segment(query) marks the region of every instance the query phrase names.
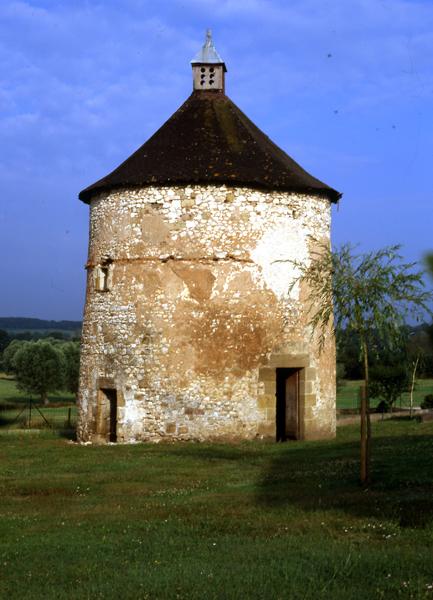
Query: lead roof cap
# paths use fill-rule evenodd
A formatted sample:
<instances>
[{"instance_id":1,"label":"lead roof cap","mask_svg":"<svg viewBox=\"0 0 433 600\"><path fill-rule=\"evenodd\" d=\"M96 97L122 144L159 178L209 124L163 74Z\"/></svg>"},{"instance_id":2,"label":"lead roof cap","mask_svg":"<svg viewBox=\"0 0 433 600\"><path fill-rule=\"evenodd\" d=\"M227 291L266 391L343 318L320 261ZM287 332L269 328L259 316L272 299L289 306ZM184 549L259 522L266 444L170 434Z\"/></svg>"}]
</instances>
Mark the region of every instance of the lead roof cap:
<instances>
[{"instance_id":1,"label":"lead roof cap","mask_svg":"<svg viewBox=\"0 0 433 600\"><path fill-rule=\"evenodd\" d=\"M201 49L191 61L191 65L210 64L222 64L226 72L226 67L224 62L215 48L214 43L212 37L212 33L209 28L206 33L206 38L204 43Z\"/></svg>"}]
</instances>

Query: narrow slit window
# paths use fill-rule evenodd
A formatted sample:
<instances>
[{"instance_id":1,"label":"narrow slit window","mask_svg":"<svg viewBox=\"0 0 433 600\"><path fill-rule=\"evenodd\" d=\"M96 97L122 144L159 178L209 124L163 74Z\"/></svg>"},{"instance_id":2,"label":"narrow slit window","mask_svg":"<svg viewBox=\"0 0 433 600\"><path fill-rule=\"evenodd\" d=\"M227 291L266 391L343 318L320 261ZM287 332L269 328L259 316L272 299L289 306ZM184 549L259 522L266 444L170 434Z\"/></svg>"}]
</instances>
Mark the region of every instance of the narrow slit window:
<instances>
[{"instance_id":1,"label":"narrow slit window","mask_svg":"<svg viewBox=\"0 0 433 600\"><path fill-rule=\"evenodd\" d=\"M110 290L111 286L111 270L110 265L104 264L96 267L95 272L95 288L97 291L101 291L105 292Z\"/></svg>"}]
</instances>

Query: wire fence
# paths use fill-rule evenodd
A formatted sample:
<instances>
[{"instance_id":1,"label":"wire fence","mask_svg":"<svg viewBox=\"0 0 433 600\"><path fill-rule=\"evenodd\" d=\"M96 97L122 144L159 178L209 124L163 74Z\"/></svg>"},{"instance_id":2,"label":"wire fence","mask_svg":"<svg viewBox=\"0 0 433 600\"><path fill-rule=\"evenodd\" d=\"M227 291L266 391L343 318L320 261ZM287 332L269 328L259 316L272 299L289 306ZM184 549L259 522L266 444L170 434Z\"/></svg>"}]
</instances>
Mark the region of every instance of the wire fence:
<instances>
[{"instance_id":1,"label":"wire fence","mask_svg":"<svg viewBox=\"0 0 433 600\"><path fill-rule=\"evenodd\" d=\"M360 409L360 390L363 385L363 381L344 381L339 386L337 392L337 409L340 414L351 413L357 413ZM403 392L393 405L393 409L402 411L409 410L411 406L415 408L419 408L427 394L433 393L433 379L417 379L413 392L407 391ZM381 398L370 398L370 406L372 411L376 410L381 402Z\"/></svg>"},{"instance_id":2,"label":"wire fence","mask_svg":"<svg viewBox=\"0 0 433 600\"><path fill-rule=\"evenodd\" d=\"M30 429L41 429L64 430L72 431L75 430L77 419L77 411L75 405L57 406L47 406L36 403L33 399L26 402L9 403L0 406L0 430L7 430Z\"/></svg>"}]
</instances>

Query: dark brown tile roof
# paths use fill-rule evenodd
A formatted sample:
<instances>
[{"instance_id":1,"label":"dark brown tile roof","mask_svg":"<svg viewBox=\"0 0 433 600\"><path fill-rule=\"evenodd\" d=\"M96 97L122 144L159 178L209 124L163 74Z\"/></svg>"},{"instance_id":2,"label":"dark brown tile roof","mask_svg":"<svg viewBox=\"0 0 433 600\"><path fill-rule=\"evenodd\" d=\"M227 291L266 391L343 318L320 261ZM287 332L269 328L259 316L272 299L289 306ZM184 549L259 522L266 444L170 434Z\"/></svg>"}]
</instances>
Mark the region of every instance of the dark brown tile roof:
<instances>
[{"instance_id":1,"label":"dark brown tile roof","mask_svg":"<svg viewBox=\"0 0 433 600\"><path fill-rule=\"evenodd\" d=\"M187 100L149 140L111 173L85 189L79 194L79 198L88 203L92 195L98 192L115 188L154 185L209 184L222 184L271 190L282 190L321 195L335 202L340 198L341 194L312 176L303 169L251 122L241 110L223 93L195 91Z\"/></svg>"}]
</instances>

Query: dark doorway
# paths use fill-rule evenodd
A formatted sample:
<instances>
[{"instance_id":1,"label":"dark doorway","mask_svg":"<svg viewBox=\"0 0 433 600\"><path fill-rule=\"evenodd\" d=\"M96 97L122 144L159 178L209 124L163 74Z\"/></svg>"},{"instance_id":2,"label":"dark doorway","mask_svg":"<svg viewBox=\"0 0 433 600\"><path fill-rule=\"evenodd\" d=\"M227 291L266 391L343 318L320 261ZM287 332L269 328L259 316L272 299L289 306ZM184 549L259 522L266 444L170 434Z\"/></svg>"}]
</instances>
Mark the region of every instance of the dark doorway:
<instances>
[{"instance_id":1,"label":"dark doorway","mask_svg":"<svg viewBox=\"0 0 433 600\"><path fill-rule=\"evenodd\" d=\"M276 368L276 441L285 441L288 439L299 439L300 435L299 430L299 407L300 385L300 373L301 369L289 368Z\"/></svg>"},{"instance_id":2,"label":"dark doorway","mask_svg":"<svg viewBox=\"0 0 433 600\"><path fill-rule=\"evenodd\" d=\"M117 442L117 391L114 389L100 389L101 397L101 406L103 417L102 429L101 434L106 436L107 441L112 442Z\"/></svg>"}]
</instances>

